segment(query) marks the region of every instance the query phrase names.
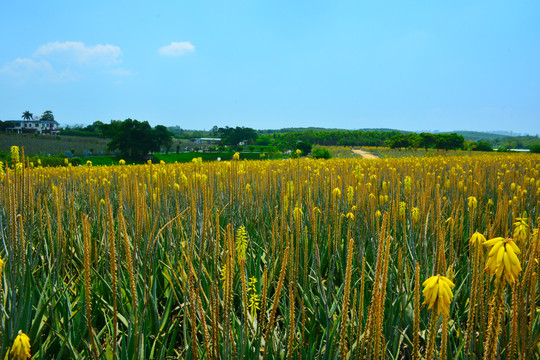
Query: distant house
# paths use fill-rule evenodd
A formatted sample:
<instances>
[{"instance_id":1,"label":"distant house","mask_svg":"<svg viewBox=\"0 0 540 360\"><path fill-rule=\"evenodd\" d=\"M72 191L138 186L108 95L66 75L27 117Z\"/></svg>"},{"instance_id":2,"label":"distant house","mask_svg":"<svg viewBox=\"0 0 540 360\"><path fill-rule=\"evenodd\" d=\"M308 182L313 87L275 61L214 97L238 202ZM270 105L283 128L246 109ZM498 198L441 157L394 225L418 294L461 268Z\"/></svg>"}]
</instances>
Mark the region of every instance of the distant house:
<instances>
[{"instance_id":1,"label":"distant house","mask_svg":"<svg viewBox=\"0 0 540 360\"><path fill-rule=\"evenodd\" d=\"M7 120L4 122L8 125L5 128L6 132L25 133L44 134L48 134L55 135L59 133L58 122L54 121L44 120Z\"/></svg>"},{"instance_id":2,"label":"distant house","mask_svg":"<svg viewBox=\"0 0 540 360\"><path fill-rule=\"evenodd\" d=\"M194 141L195 143L206 144L216 144L220 142L221 140L221 138L195 138Z\"/></svg>"}]
</instances>

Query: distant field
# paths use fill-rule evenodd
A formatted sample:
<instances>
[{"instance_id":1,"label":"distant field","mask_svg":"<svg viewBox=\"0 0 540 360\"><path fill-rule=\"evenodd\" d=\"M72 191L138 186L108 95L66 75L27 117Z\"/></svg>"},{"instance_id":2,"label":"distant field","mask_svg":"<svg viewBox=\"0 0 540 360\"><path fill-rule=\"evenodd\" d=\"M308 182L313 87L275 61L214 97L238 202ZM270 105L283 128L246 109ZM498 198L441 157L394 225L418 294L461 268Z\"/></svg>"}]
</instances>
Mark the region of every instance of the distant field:
<instances>
[{"instance_id":1,"label":"distant field","mask_svg":"<svg viewBox=\"0 0 540 360\"><path fill-rule=\"evenodd\" d=\"M0 134L0 152L9 152L12 145L16 145L24 148L25 155L31 156L43 153L54 155L74 150L76 156L82 156L84 151L90 151L94 154L107 153L107 143L111 140L102 138L88 137L60 136L46 135L40 135L36 137L32 134Z\"/></svg>"},{"instance_id":2,"label":"distant field","mask_svg":"<svg viewBox=\"0 0 540 360\"><path fill-rule=\"evenodd\" d=\"M201 157L205 161L215 161L219 158L224 161L232 159L233 153L209 153L188 152L184 153L152 154L153 160L154 163L162 161L166 163L173 163L177 162L179 163L190 162L195 158ZM93 156L91 157L84 157L71 159L74 163L78 161L82 165L86 164L87 161L91 161L93 166L100 165L118 165L120 160L124 158L120 156ZM260 159L260 154L250 153L240 153L240 159L248 159L252 160L256 159ZM135 164L138 162L125 158L126 164Z\"/></svg>"},{"instance_id":3,"label":"distant field","mask_svg":"<svg viewBox=\"0 0 540 360\"><path fill-rule=\"evenodd\" d=\"M381 158L397 158L420 157L452 156L467 156L483 154L499 154L496 152L479 152L475 151L455 150L449 150L447 151L434 149L430 149L427 151L424 149L402 149L400 150L396 149L392 149L384 147L360 147L363 149L370 152L375 155Z\"/></svg>"}]
</instances>

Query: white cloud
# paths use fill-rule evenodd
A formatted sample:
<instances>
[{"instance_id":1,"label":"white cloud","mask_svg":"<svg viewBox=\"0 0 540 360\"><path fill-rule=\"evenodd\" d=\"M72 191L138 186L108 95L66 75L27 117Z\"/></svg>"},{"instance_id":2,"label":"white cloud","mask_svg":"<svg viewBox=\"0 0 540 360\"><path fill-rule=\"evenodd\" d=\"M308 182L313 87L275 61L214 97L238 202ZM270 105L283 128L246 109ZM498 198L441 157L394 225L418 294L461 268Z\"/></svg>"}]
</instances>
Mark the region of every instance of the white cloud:
<instances>
[{"instance_id":1,"label":"white cloud","mask_svg":"<svg viewBox=\"0 0 540 360\"><path fill-rule=\"evenodd\" d=\"M0 75L14 79L23 83L34 81L51 81L55 82L75 80L82 77L93 76L99 71L104 74L115 76L134 76L134 72L117 67L121 62L122 50L117 46L108 44L104 45L100 44L91 47L81 42L68 41L64 42L56 41L40 46L30 58L18 58L0 67Z\"/></svg>"},{"instance_id":2,"label":"white cloud","mask_svg":"<svg viewBox=\"0 0 540 360\"><path fill-rule=\"evenodd\" d=\"M24 81L33 79L38 80L61 81L75 80L78 76L69 69L59 72L55 70L49 62L44 60L37 61L29 58L18 58L0 68L0 74L4 75Z\"/></svg>"},{"instance_id":3,"label":"white cloud","mask_svg":"<svg viewBox=\"0 0 540 360\"><path fill-rule=\"evenodd\" d=\"M79 64L92 65L109 65L119 63L122 54L121 49L117 46L108 44L104 45L99 44L94 46L88 46L82 42L75 42L71 41L61 42L55 41L57 42L50 42L38 48L34 54L35 57L42 57L51 58L66 62L74 62Z\"/></svg>"},{"instance_id":4,"label":"white cloud","mask_svg":"<svg viewBox=\"0 0 540 360\"><path fill-rule=\"evenodd\" d=\"M159 53L162 55L171 56L181 56L187 54L187 53L195 51L195 47L189 42L171 42L171 44L164 46L159 49Z\"/></svg>"},{"instance_id":5,"label":"white cloud","mask_svg":"<svg viewBox=\"0 0 540 360\"><path fill-rule=\"evenodd\" d=\"M126 77L128 76L132 76L137 75L133 72L122 68L115 68L117 69L112 69L106 72L112 75L118 76L122 76Z\"/></svg>"}]
</instances>

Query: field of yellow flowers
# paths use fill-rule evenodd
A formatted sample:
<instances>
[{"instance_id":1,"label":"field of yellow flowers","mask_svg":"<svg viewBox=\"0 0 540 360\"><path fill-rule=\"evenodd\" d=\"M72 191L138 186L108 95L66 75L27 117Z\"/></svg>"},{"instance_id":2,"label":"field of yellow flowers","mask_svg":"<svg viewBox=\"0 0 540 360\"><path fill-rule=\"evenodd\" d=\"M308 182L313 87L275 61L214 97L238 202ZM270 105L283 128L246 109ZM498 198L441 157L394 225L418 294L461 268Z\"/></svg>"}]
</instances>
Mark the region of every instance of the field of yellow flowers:
<instances>
[{"instance_id":1,"label":"field of yellow flowers","mask_svg":"<svg viewBox=\"0 0 540 360\"><path fill-rule=\"evenodd\" d=\"M117 359L276 359L455 359L531 359L540 357L540 316L539 265L540 155L525 154L364 160L360 159L204 162L196 159L189 164L158 164L45 168L30 163L13 147L11 164L0 164L0 270L0 357L59 359L86 358Z\"/></svg>"}]
</instances>

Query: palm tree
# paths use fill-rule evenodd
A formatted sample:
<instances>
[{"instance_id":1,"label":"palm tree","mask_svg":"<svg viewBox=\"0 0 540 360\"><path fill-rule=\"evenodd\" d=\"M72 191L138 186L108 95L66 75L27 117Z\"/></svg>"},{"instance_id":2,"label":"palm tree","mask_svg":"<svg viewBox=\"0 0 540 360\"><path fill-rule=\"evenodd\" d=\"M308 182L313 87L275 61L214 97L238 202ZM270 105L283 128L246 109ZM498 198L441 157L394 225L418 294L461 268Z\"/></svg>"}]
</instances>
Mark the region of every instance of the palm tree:
<instances>
[{"instance_id":1,"label":"palm tree","mask_svg":"<svg viewBox=\"0 0 540 360\"><path fill-rule=\"evenodd\" d=\"M22 115L22 118L27 121L32 120L33 116L32 112L31 114L28 110L26 111L24 111Z\"/></svg>"}]
</instances>

